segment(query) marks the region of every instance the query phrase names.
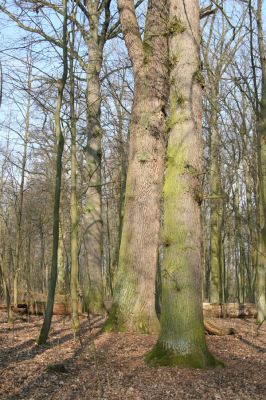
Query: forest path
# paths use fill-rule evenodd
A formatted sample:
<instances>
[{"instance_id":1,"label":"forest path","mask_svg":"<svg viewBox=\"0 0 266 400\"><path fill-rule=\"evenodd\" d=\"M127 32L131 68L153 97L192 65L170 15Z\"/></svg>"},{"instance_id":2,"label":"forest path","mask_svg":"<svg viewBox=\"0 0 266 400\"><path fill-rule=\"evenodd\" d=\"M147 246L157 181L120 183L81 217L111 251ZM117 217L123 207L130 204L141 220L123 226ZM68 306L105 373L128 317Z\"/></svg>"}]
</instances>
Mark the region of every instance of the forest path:
<instances>
[{"instance_id":1,"label":"forest path","mask_svg":"<svg viewBox=\"0 0 266 400\"><path fill-rule=\"evenodd\" d=\"M83 320L80 338L74 340L69 318L53 317L52 331L48 345L37 347L35 343L42 321L41 317L30 317L30 322L15 320L14 329L4 322L5 314L0 319L0 400L15 400L19 399L32 400L48 399L53 400L147 400L175 399L180 400L192 399L197 400L254 400L265 399L266 393L266 322L262 326L257 337L254 319L241 320L237 319L210 319L221 328L233 327L236 331L236 335L228 336L208 336L207 339L210 350L228 366L225 368L199 370L172 368L150 368L143 362L143 355L154 345L156 336L136 334L101 334L100 327L103 322L102 317L94 317L91 321ZM57 372L53 366L59 364L65 366L65 372Z\"/></svg>"}]
</instances>

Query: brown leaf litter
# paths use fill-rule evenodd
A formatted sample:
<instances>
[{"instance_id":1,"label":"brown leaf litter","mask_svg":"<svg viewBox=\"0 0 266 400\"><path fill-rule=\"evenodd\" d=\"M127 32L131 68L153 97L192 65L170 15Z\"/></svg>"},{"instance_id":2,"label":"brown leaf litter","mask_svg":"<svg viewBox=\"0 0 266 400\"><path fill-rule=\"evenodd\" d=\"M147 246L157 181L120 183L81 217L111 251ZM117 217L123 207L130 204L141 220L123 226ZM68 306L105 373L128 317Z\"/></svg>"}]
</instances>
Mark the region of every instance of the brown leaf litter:
<instances>
[{"instance_id":1,"label":"brown leaf litter","mask_svg":"<svg viewBox=\"0 0 266 400\"><path fill-rule=\"evenodd\" d=\"M69 318L54 317L48 345L38 347L35 343L42 321L41 317L30 316L29 321L17 319L12 327L4 322L7 315L1 315L0 327L0 400L41 400L45 399L60 400L150 400L172 399L183 400L189 399L198 400L266 400L266 322L262 325L257 336L256 326L253 319L211 319L211 322L217 324L221 329L234 328L236 334L231 336L207 336L208 345L211 351L226 364L226 368L199 370L163 367L159 368L151 368L144 363L143 356L155 344L156 336L138 334L106 333L102 334L99 327L105 320L101 317L96 317L90 321L82 319L80 336L74 339Z\"/></svg>"}]
</instances>

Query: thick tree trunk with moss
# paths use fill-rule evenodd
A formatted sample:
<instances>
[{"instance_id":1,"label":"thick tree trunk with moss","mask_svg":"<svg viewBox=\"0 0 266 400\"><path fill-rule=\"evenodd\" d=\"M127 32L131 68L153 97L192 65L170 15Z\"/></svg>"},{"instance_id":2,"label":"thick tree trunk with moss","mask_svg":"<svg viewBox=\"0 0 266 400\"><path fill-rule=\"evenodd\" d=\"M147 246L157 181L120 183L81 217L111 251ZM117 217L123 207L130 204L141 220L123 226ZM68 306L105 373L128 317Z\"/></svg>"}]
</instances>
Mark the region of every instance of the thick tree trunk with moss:
<instances>
[{"instance_id":1,"label":"thick tree trunk with moss","mask_svg":"<svg viewBox=\"0 0 266 400\"><path fill-rule=\"evenodd\" d=\"M168 11L167 2L161 0L149 1L145 32L143 42L137 23L133 1L120 0L118 3L123 34L133 66L135 85L133 105L130 129L129 161L126 185L124 217L117 275L115 279L114 302L106 328L130 331L151 332L158 331L159 325L155 311L155 283L158 249L160 222L160 207L164 165L165 139L165 112L168 96L168 81L169 83L167 56L167 23Z\"/></svg>"},{"instance_id":2,"label":"thick tree trunk with moss","mask_svg":"<svg viewBox=\"0 0 266 400\"><path fill-rule=\"evenodd\" d=\"M262 0L258 0L257 20L258 34L258 42L261 66L262 70L262 78L261 95L260 108L258 118L258 164L259 198L259 231L260 235L259 242L258 269L257 274L257 309L258 313L257 322L262 323L265 318L265 280L266 258L266 62L265 47L262 24Z\"/></svg>"},{"instance_id":3,"label":"thick tree trunk with moss","mask_svg":"<svg viewBox=\"0 0 266 400\"><path fill-rule=\"evenodd\" d=\"M162 288L161 331L157 344L146 356L146 361L154 365L175 365L202 368L219 364L207 349L205 340L202 307L201 275L202 271L201 260L201 248L202 232L200 218L200 204L202 200L202 157L201 118L202 108L199 65L199 51L200 41L198 0L193 0L185 3L181 0L170 0L170 24L179 27L171 36L169 40L170 59L176 59L171 74L169 129L169 139L167 151L167 162L164 189L164 221L163 234L164 252L162 276Z\"/></svg>"}]
</instances>

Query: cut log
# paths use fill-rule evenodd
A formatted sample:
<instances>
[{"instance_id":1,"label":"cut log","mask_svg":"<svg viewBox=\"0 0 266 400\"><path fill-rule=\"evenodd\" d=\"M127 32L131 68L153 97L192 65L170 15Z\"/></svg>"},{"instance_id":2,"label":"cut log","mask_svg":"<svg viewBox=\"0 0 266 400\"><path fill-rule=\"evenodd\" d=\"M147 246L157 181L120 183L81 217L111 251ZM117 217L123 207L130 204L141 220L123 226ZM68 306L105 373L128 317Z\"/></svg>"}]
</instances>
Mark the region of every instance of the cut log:
<instances>
[{"instance_id":1,"label":"cut log","mask_svg":"<svg viewBox=\"0 0 266 400\"><path fill-rule=\"evenodd\" d=\"M209 321L208 320L204 320L204 325L205 333L211 335L223 336L235 334L235 332L233 328L224 328L222 329L218 327Z\"/></svg>"}]
</instances>

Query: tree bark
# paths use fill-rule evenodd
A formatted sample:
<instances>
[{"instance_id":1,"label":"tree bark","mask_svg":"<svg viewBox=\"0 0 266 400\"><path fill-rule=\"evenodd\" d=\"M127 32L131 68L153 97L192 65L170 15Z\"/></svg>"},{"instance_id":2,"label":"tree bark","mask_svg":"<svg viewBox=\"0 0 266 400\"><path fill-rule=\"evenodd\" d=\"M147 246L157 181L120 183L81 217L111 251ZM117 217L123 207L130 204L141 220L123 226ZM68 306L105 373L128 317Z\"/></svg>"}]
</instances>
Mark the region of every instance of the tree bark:
<instances>
[{"instance_id":1,"label":"tree bark","mask_svg":"<svg viewBox=\"0 0 266 400\"><path fill-rule=\"evenodd\" d=\"M221 257L220 259L221 251L220 247L221 241L220 235L221 215L220 217L221 209L221 191L219 179L219 142L218 119L218 106L217 101L218 91L216 85L214 84L211 89L211 116L210 120L211 140L211 160L210 169L211 167L210 175L211 185L210 189L211 195L211 206L210 223L211 227L210 246L210 303L218 303L222 301L219 295L221 287L220 275L221 267Z\"/></svg>"},{"instance_id":2,"label":"tree bark","mask_svg":"<svg viewBox=\"0 0 266 400\"><path fill-rule=\"evenodd\" d=\"M105 40L104 36L99 37L100 15L97 9L97 2L89 0L87 4L88 10L88 17L90 25L89 37L87 42L88 46L89 60L87 72L87 103L88 139L86 155L86 171L88 179L88 188L86 192L86 212L85 216L86 230L84 239L88 250L87 254L88 270L89 279L88 280L89 287L87 295L87 301L89 310L93 313L100 313L104 310L103 301L102 251L102 215L101 192L101 162L102 152L101 148L102 132L100 120L101 116L101 98L100 71L102 66L103 50ZM106 3L107 11L105 15L108 25L108 19L109 5Z\"/></svg>"},{"instance_id":3,"label":"tree bark","mask_svg":"<svg viewBox=\"0 0 266 400\"><path fill-rule=\"evenodd\" d=\"M57 289L57 293L61 295L65 294L66 290L65 282L65 278L64 257L64 250L63 229L63 215L62 208L63 210L62 204L62 202L60 207L61 209L59 220L59 229L58 250L58 263Z\"/></svg>"},{"instance_id":4,"label":"tree bark","mask_svg":"<svg viewBox=\"0 0 266 400\"><path fill-rule=\"evenodd\" d=\"M208 350L205 340L203 319L201 278L202 268L201 247L202 233L200 217L200 206L202 199L202 143L201 132L202 96L199 75L199 49L200 45L199 12L198 1L171 0L169 24L174 27L173 32L169 39L169 52L170 59L175 60L171 73L170 99L169 132L166 173L164 187L164 218L163 235L164 251L162 277L162 288L161 329L158 341L154 348L146 355L146 361L153 365L177 365L200 368L219 365L219 363Z\"/></svg>"},{"instance_id":5,"label":"tree bark","mask_svg":"<svg viewBox=\"0 0 266 400\"><path fill-rule=\"evenodd\" d=\"M130 128L129 156L125 198L124 217L117 275L115 279L114 302L106 328L130 331L151 332L158 331L159 324L155 311L155 282L158 253L160 222L160 209L164 164L165 142L165 134L166 128L165 117L168 95L169 78L167 52L167 30L168 2L163 0L149 1L144 38L142 42L136 18L133 1L120 0L118 3L122 30L133 67L135 86Z\"/></svg>"}]
</instances>

